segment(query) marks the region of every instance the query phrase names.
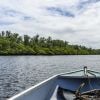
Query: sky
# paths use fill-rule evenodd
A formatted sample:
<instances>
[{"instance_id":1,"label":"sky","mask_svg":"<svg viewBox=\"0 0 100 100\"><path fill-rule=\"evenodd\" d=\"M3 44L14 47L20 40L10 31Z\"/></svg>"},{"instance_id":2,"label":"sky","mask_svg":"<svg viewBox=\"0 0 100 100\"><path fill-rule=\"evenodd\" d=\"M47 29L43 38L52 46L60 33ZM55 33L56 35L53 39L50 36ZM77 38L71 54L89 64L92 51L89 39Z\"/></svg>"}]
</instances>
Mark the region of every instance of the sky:
<instances>
[{"instance_id":1,"label":"sky","mask_svg":"<svg viewBox=\"0 0 100 100\"><path fill-rule=\"evenodd\" d=\"M0 0L0 31L5 30L10 30L10 31L19 33L20 35L29 34L27 35L33 36L37 34L37 32L40 36L44 36L46 37L50 36L55 39L59 39L68 41L70 44L74 44L83 45L89 47L96 48L100 48L100 0Z\"/></svg>"}]
</instances>

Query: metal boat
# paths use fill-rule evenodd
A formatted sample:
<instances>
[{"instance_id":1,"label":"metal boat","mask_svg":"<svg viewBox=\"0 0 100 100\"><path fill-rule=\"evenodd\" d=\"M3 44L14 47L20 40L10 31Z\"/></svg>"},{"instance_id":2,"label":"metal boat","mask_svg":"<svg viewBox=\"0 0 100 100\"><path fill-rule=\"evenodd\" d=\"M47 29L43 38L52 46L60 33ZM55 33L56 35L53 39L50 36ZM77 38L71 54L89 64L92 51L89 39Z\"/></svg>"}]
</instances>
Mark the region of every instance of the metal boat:
<instances>
[{"instance_id":1,"label":"metal boat","mask_svg":"<svg viewBox=\"0 0 100 100\"><path fill-rule=\"evenodd\" d=\"M87 67L84 67L84 69L80 70L67 73L63 73L58 75L56 75L42 82L37 85L33 86L30 88L14 96L7 100L100 100L100 73L98 72L87 69Z\"/></svg>"}]
</instances>

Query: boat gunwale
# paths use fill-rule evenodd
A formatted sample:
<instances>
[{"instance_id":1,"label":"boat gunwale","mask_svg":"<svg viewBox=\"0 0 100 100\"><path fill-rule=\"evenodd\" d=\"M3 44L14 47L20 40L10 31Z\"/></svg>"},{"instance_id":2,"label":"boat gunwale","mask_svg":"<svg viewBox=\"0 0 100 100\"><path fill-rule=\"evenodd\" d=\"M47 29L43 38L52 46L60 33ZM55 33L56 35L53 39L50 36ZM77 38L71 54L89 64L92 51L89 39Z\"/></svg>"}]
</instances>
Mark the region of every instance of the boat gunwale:
<instances>
[{"instance_id":1,"label":"boat gunwale","mask_svg":"<svg viewBox=\"0 0 100 100\"><path fill-rule=\"evenodd\" d=\"M41 82L36 84L37 85L32 86L29 88L17 94L16 94L7 100L13 100L22 95L34 89L37 89L41 87L42 85L47 83L48 81L58 77L61 77L61 75L69 74L81 71L84 71L82 70L76 70L78 71L74 71L66 73L67 72L63 73L62 73L54 75L51 77Z\"/></svg>"},{"instance_id":2,"label":"boat gunwale","mask_svg":"<svg viewBox=\"0 0 100 100\"><path fill-rule=\"evenodd\" d=\"M38 89L42 87L40 86L42 86L48 82L49 81L55 78L89 78L87 77L92 78L100 78L100 76L87 76L89 77L85 76L77 76L79 75L73 76L67 76L74 73L85 71L83 69L82 70L78 70L69 72L62 73L54 75L51 77L41 82L36 84L37 85L32 86L29 88L23 91L8 99L9 100L13 100L28 92L34 89ZM99 73L100 74L99 72L97 72L89 70L90 71L95 73Z\"/></svg>"},{"instance_id":3,"label":"boat gunwale","mask_svg":"<svg viewBox=\"0 0 100 100\"><path fill-rule=\"evenodd\" d=\"M58 75L55 75L41 82L36 84L37 85L32 86L29 88L19 93L8 99L9 100L13 100L28 92L34 89L38 89L42 87L41 86L45 84L49 81L53 79L58 77Z\"/></svg>"},{"instance_id":4,"label":"boat gunwale","mask_svg":"<svg viewBox=\"0 0 100 100\"><path fill-rule=\"evenodd\" d=\"M58 77L65 78L83 78L81 79L87 78L85 79L90 78L100 78L100 76L95 76L97 77L93 76L69 76L65 75L67 76L63 75L65 76L60 76Z\"/></svg>"}]
</instances>

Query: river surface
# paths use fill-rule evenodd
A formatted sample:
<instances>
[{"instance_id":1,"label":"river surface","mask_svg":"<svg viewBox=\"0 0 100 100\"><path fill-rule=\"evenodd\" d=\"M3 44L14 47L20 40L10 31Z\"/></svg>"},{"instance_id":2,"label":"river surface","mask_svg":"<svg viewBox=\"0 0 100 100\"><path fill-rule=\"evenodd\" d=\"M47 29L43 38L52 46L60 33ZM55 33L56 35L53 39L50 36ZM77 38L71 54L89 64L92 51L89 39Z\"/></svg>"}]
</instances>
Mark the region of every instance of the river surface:
<instances>
[{"instance_id":1,"label":"river surface","mask_svg":"<svg viewBox=\"0 0 100 100\"><path fill-rule=\"evenodd\" d=\"M83 68L83 66L88 66L88 68L96 71L100 71L100 56L98 55L83 55L79 56L0 56L0 100L5 100L10 97L32 86L48 78L53 75L64 72L68 72L74 70L78 70Z\"/></svg>"}]
</instances>

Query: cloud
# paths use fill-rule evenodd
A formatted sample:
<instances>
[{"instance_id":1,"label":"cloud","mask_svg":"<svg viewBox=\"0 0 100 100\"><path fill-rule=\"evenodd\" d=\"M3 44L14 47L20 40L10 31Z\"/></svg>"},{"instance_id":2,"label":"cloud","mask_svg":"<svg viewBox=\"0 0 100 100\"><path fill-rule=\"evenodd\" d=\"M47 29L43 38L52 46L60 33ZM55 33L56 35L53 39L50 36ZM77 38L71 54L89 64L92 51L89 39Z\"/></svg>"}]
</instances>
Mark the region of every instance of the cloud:
<instances>
[{"instance_id":1,"label":"cloud","mask_svg":"<svg viewBox=\"0 0 100 100\"><path fill-rule=\"evenodd\" d=\"M100 0L80 0L79 4L76 6L80 9L82 9L90 5L90 4L94 4L95 3L100 2Z\"/></svg>"},{"instance_id":2,"label":"cloud","mask_svg":"<svg viewBox=\"0 0 100 100\"><path fill-rule=\"evenodd\" d=\"M13 22L9 22L5 21L7 22L3 21L0 21L0 26L4 26L5 25L6 26L14 24Z\"/></svg>"},{"instance_id":3,"label":"cloud","mask_svg":"<svg viewBox=\"0 0 100 100\"><path fill-rule=\"evenodd\" d=\"M50 11L50 13L54 15L58 15L59 17L59 15L69 17L75 17L74 14L69 11L67 11L64 9L59 8L55 7L49 7L45 8L49 11Z\"/></svg>"},{"instance_id":4,"label":"cloud","mask_svg":"<svg viewBox=\"0 0 100 100\"><path fill-rule=\"evenodd\" d=\"M33 20L33 18L29 16L24 16L23 19L26 20Z\"/></svg>"},{"instance_id":5,"label":"cloud","mask_svg":"<svg viewBox=\"0 0 100 100\"><path fill-rule=\"evenodd\" d=\"M0 31L5 30L10 30L14 32L18 32L22 35L23 34L28 34L32 36L36 34L37 33L41 35L46 37L50 35L51 36L54 38L66 40L73 44L81 44L90 47L96 48L100 48L99 45L100 45L99 40L100 42L100 27L99 29L100 23L100 0L16 0L1 0L0 3Z\"/></svg>"}]
</instances>

